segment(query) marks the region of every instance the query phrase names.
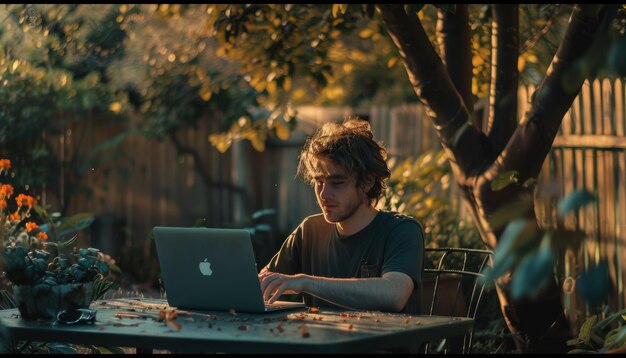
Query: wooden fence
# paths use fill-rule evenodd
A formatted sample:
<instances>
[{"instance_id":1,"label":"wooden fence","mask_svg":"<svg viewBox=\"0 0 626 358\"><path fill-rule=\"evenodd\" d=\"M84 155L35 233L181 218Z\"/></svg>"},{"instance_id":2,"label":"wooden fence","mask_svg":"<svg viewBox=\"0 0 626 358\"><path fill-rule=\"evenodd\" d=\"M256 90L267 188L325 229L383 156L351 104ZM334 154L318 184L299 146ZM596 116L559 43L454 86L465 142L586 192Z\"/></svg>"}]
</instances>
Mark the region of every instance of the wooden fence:
<instances>
[{"instance_id":1,"label":"wooden fence","mask_svg":"<svg viewBox=\"0 0 626 358\"><path fill-rule=\"evenodd\" d=\"M105 165L89 170L82 174L86 185L92 192L89 196L73 195L67 213L88 212L96 214L96 220L92 226L90 235L81 239L109 254L123 266L135 266L143 269L130 273L142 280L155 279L158 268L153 243L150 237L153 226L189 226L200 220L208 226L224 226L234 223L234 204L240 195L233 184L233 166L232 154L221 155L208 141L207 135L211 121L200 121L198 128L186 130L178 135L178 140L185 145L195 148L200 154L201 165L207 172L212 185L208 185L195 168L194 158L188 155L180 155L169 139L150 140L141 135L130 135L120 144L121 155ZM86 153L98 145L114 137L126 128L108 124L109 118L86 119L81 126L71 125L60 137L55 149L61 158L67 158L77 151ZM62 200L53 195L46 195L46 201L56 210L63 206ZM114 150L104 150L101 155L114 156ZM62 183L67 179L63 177L59 179Z\"/></svg>"},{"instance_id":2,"label":"wooden fence","mask_svg":"<svg viewBox=\"0 0 626 358\"><path fill-rule=\"evenodd\" d=\"M566 218L564 223L567 228L583 230L587 235L579 250L575 251L570 250L562 261L560 272L563 279L569 278L575 282L583 270L596 265L603 261L607 261L612 291L607 302L613 310L625 308L624 276L626 272L624 264L626 256L625 242L626 208L626 139L624 130L626 126L624 80L620 79L612 80L605 79L585 82L580 93L576 98L564 119L550 155L544 163L541 180L545 181L554 180L559 184L561 197L577 189L585 189L597 195L597 202ZM565 291L565 305L573 321L589 314L588 308L572 291ZM520 91L521 114L528 100L533 91L533 87ZM553 203L545 203L540 208L540 217L549 218L549 211L554 209ZM576 311L583 312L583 315L577 315Z\"/></svg>"}]
</instances>

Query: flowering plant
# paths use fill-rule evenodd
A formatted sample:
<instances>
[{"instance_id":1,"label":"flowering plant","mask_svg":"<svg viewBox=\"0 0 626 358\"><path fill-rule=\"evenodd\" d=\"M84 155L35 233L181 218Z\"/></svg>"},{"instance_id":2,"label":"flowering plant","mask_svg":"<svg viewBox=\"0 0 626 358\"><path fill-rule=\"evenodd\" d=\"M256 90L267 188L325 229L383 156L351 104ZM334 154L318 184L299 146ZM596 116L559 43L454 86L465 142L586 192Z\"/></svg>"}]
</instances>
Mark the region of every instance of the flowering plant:
<instances>
[{"instance_id":1,"label":"flowering plant","mask_svg":"<svg viewBox=\"0 0 626 358\"><path fill-rule=\"evenodd\" d=\"M9 184L0 184L0 239L2 240L1 253L4 275L13 285L33 286L34 295L49 293L53 286L94 282L94 290L90 299L97 299L113 284L105 279L109 272L109 265L103 260L104 255L94 248L78 249L72 247L78 237L74 236L68 240L60 241L61 237L85 228L93 222L93 216L89 214L77 214L63 221L54 219L32 196L20 194L15 197L14 206L11 199L15 189ZM11 162L7 159L0 159L0 176L6 175L11 167ZM47 223L40 225L33 220L33 213Z\"/></svg>"}]
</instances>

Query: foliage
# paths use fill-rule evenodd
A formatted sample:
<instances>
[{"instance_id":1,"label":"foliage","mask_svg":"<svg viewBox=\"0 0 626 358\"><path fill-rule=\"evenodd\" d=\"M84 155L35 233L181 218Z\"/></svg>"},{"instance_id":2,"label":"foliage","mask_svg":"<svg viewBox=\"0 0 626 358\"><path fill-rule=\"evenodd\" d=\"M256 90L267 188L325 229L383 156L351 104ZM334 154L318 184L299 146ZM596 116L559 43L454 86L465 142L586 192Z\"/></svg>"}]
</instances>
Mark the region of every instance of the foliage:
<instances>
[{"instance_id":1,"label":"foliage","mask_svg":"<svg viewBox=\"0 0 626 358\"><path fill-rule=\"evenodd\" d=\"M200 121L215 122L207 138L221 152L225 152L234 140L249 139L257 150L264 150L266 138L274 136L284 140L296 122L291 122L296 114L286 106L273 108L270 104L265 103L266 110L260 110L263 92L250 86L238 63L220 54L215 36L207 31L209 24L205 6L193 5L185 6L161 4L157 5L122 5L119 10L123 12L119 20L124 31L132 35L125 44L127 55L112 66L111 76L114 87L123 89L128 93L127 100L119 101L119 111L142 114L136 125L148 136L160 139L171 135L184 128L196 128ZM180 42L180 38L185 38L185 42Z\"/></svg>"},{"instance_id":2,"label":"foliage","mask_svg":"<svg viewBox=\"0 0 626 358\"><path fill-rule=\"evenodd\" d=\"M566 229L562 221L565 217L585 206L595 202L596 197L587 191L578 189L571 192L556 204L557 218L556 225L543 228L539 227L534 219L523 218L523 213L531 204L532 198L528 198L526 203L515 207L508 206L501 209L493 215L495 223L506 224L496 251L492 267L486 270L486 281L491 282L509 271L513 272L511 284L511 293L515 298L530 297L536 297L541 291L550 279L554 278L554 266L558 257L562 256L567 249L575 249L580 246L585 234L579 231ZM609 290L607 268L602 264L585 271L578 280L577 293L584 297L593 308L598 305ZM515 182L516 175L508 173L504 176L510 178L509 183ZM508 184L497 184L501 189Z\"/></svg>"},{"instance_id":3,"label":"foliage","mask_svg":"<svg viewBox=\"0 0 626 358\"><path fill-rule=\"evenodd\" d=\"M626 310L622 310L614 313L603 319L601 314L593 315L586 320L581 327L578 337L567 342L569 346L574 347L568 353L623 353L626 346Z\"/></svg>"},{"instance_id":4,"label":"foliage","mask_svg":"<svg viewBox=\"0 0 626 358\"><path fill-rule=\"evenodd\" d=\"M10 156L21 169L21 174L14 184L43 190L45 184L64 206L74 193L90 194L89 189L84 184L84 172L97 166L106 159L100 157L100 150L82 148L85 130L72 132L82 123L96 127L94 116L115 114L109 111L109 104L115 96L103 83L108 80L103 75L105 66L121 54L114 40L119 40L119 36L110 36L109 32L116 32L116 27L107 21L101 28L92 28L87 18L81 18L77 6L43 5L10 5L0 9L0 15L5 19L0 36L0 109L0 149L4 155ZM71 142L75 151L55 151L60 139L62 145ZM105 126L115 125L120 120L110 115ZM59 180L62 175L65 183L62 191ZM66 207L62 206L61 212L65 213Z\"/></svg>"},{"instance_id":5,"label":"foliage","mask_svg":"<svg viewBox=\"0 0 626 358\"><path fill-rule=\"evenodd\" d=\"M95 282L95 291L93 299L100 297L113 284L105 280L109 272L109 264L103 260L104 256L96 248L70 250L77 237L73 237L68 240L60 240L66 236L89 226L93 220L93 216L89 214L78 214L63 220L53 220L44 208L36 204L37 200L28 195L20 194L15 198L15 205L9 200L14 194L13 186L3 183L0 187L0 217L4 276L14 285L33 285L34 289L43 292L50 290L50 287L67 283ZM4 170L5 177L11 166L9 159L1 159L0 176ZM39 225L33 220L36 212L40 218L50 220L45 224Z\"/></svg>"},{"instance_id":6,"label":"foliage","mask_svg":"<svg viewBox=\"0 0 626 358\"><path fill-rule=\"evenodd\" d=\"M220 46L218 51L238 60L243 64L241 72L254 88L262 92L267 99L262 103L281 103L360 106L377 102L390 103L415 102L416 98L408 83L393 44L386 35L384 27L379 21L369 21L376 17L373 4L352 5L344 4L245 4L208 6Z\"/></svg>"},{"instance_id":7,"label":"foliage","mask_svg":"<svg viewBox=\"0 0 626 358\"><path fill-rule=\"evenodd\" d=\"M462 217L459 212L455 210L452 202L451 187L452 174L444 151L430 151L423 153L416 158L410 157L395 166L395 159L390 159L391 176L388 182L388 187L383 198L379 204L383 208L407 214L417 219L422 225L424 229L426 247L448 247L485 248L472 222Z\"/></svg>"}]
</instances>

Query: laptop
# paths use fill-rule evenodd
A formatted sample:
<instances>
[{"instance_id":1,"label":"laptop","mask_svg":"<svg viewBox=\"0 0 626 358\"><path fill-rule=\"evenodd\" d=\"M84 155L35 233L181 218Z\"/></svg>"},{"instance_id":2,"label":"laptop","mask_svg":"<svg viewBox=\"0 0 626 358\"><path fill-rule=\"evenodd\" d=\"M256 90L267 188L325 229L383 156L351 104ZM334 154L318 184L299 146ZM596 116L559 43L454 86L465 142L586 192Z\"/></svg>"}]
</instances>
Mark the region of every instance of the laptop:
<instances>
[{"instance_id":1,"label":"laptop","mask_svg":"<svg viewBox=\"0 0 626 358\"><path fill-rule=\"evenodd\" d=\"M277 301L268 305L263 299L250 234L244 229L199 228L183 227L154 227L153 232L168 304L181 309L215 311L229 311L257 313L304 307L304 302Z\"/></svg>"}]
</instances>

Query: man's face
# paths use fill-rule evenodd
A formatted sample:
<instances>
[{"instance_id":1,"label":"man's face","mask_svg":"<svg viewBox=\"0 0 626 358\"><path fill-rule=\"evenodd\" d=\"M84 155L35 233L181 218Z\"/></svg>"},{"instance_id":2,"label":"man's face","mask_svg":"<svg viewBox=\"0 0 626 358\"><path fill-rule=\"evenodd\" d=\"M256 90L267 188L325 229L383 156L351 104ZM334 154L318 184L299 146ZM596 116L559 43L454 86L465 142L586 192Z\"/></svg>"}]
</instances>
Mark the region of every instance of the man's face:
<instances>
[{"instance_id":1,"label":"man's face","mask_svg":"<svg viewBox=\"0 0 626 358\"><path fill-rule=\"evenodd\" d=\"M352 217L360 207L369 205L365 192L356 186L356 176L350 173L344 168L331 160L326 158L320 158L315 166L314 181L314 185L317 202L322 210L325 220L330 223L337 223L345 221Z\"/></svg>"}]
</instances>

